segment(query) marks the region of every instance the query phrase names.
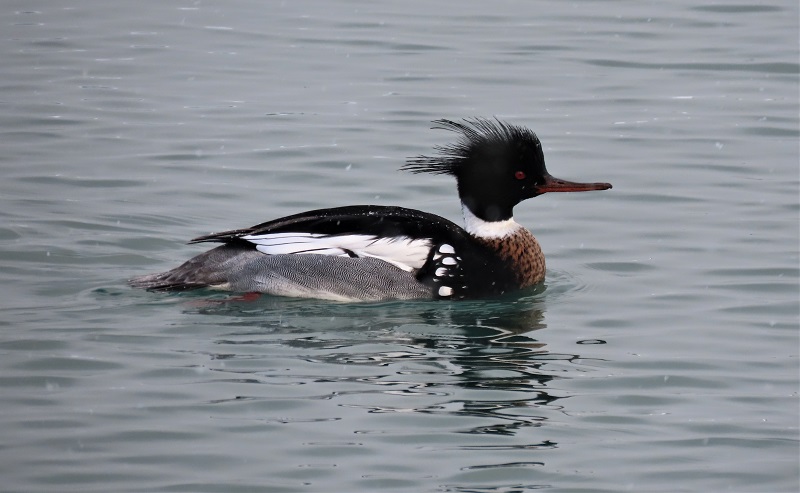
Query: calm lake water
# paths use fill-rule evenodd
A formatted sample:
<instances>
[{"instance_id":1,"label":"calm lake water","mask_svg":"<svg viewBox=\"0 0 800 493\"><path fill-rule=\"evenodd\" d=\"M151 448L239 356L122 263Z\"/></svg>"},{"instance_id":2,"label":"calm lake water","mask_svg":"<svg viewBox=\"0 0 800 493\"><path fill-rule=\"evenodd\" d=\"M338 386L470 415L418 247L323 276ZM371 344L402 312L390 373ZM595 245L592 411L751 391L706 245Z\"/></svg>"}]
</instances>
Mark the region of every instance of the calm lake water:
<instances>
[{"instance_id":1,"label":"calm lake water","mask_svg":"<svg viewBox=\"0 0 800 493\"><path fill-rule=\"evenodd\" d=\"M435 2L297 1L56 2L11 0L0 3L2 74L0 80L2 330L0 334L0 489L4 492L425 492L796 492L800 486L799 324L798 7L797 1L653 1ZM463 303L406 302L351 304L265 297L247 302L212 293L161 295L128 289L126 278L174 266L205 248L184 243L197 235L249 225L308 209L360 203L390 204L418 208L461 221L452 180L397 172L404 159L450 141L452 134L430 129L432 119L494 115L538 132L550 171L561 179L613 182L610 192L546 195L519 205L515 219L535 232L548 256L546 286L498 300Z\"/></svg>"}]
</instances>

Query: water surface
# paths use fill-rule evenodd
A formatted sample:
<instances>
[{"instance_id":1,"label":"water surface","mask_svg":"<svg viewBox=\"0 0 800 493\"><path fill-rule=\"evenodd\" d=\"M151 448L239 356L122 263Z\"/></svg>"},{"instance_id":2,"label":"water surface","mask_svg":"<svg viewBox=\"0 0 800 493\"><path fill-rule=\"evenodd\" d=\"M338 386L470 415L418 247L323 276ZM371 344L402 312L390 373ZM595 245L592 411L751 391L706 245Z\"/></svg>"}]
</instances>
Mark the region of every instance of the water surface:
<instances>
[{"instance_id":1,"label":"water surface","mask_svg":"<svg viewBox=\"0 0 800 493\"><path fill-rule=\"evenodd\" d=\"M9 1L2 4L0 107L2 329L0 333L0 469L3 491L325 492L720 491L795 491L799 490L798 290L798 5L794 2L457 2L453 3L285 2L86 2ZM514 218L534 231L548 257L546 286L497 300L463 303L338 303L265 297L248 303L212 293L161 295L129 290L125 278L169 268L204 249L184 242L203 233L246 226L307 209L358 203L410 206L461 220L451 180L397 172L406 157L426 153L452 136L428 128L434 119L493 115L534 129L541 138L550 172L565 179L612 182L610 192L546 195L517 206Z\"/></svg>"}]
</instances>

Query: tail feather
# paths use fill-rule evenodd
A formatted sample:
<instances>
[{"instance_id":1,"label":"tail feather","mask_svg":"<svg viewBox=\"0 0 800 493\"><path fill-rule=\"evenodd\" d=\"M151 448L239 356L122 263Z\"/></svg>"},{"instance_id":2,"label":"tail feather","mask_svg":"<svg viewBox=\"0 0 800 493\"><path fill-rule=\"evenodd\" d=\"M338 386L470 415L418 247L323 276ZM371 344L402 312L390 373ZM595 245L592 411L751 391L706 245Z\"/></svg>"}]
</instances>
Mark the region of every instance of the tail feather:
<instances>
[{"instance_id":1,"label":"tail feather","mask_svg":"<svg viewBox=\"0 0 800 493\"><path fill-rule=\"evenodd\" d=\"M204 283L188 282L177 282L170 279L169 275L172 271L168 272L148 275L138 276L128 280L128 284L133 288L144 289L149 291L170 292L175 292L201 289L210 286Z\"/></svg>"},{"instance_id":2,"label":"tail feather","mask_svg":"<svg viewBox=\"0 0 800 493\"><path fill-rule=\"evenodd\" d=\"M228 263L241 255L250 256L259 253L252 248L246 248L230 245L222 245L190 259L181 265L171 270L164 272L134 277L127 282L130 286L151 291L183 291L200 289L210 287L221 287L227 283Z\"/></svg>"}]
</instances>

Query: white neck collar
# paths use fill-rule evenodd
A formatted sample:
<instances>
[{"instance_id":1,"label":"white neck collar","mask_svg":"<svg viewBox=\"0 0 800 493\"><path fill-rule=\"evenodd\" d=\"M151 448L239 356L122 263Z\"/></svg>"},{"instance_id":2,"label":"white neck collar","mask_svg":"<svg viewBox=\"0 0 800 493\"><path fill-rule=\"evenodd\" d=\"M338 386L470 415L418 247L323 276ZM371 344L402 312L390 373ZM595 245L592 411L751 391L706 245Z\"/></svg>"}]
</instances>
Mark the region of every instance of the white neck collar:
<instances>
[{"instance_id":1,"label":"white neck collar","mask_svg":"<svg viewBox=\"0 0 800 493\"><path fill-rule=\"evenodd\" d=\"M514 221L513 217L506 220L496 221L486 221L479 218L470 211L468 207L462 203L462 210L464 217L466 231L474 236L487 239L495 239L507 237L515 233L522 226Z\"/></svg>"}]
</instances>

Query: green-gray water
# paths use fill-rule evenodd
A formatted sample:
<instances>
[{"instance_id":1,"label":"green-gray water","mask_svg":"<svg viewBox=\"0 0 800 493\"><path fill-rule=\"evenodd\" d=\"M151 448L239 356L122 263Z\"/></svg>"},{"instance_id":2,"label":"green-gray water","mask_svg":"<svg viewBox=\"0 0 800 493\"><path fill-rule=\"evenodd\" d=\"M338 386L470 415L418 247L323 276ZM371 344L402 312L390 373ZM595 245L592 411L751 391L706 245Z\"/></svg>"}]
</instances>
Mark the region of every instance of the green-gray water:
<instances>
[{"instance_id":1,"label":"green-gray water","mask_svg":"<svg viewBox=\"0 0 800 493\"><path fill-rule=\"evenodd\" d=\"M303 1L293 2L54 2L14 0L0 5L2 72L0 79L2 329L0 335L0 486L2 492L525 492L529 491L790 492L798 491L798 247L798 2L420 2ZM128 289L126 278L174 266L205 247L184 244L192 237L314 208L363 203L390 204L421 209L461 221L454 185L448 178L398 173L404 158L429 152L453 135L428 129L432 119L495 115L538 132L550 171L560 178L614 183L610 192L545 195L519 205L514 219L533 230L546 252L549 270L545 290L485 302L346 304L275 298L233 303L213 294L158 295Z\"/></svg>"}]
</instances>

